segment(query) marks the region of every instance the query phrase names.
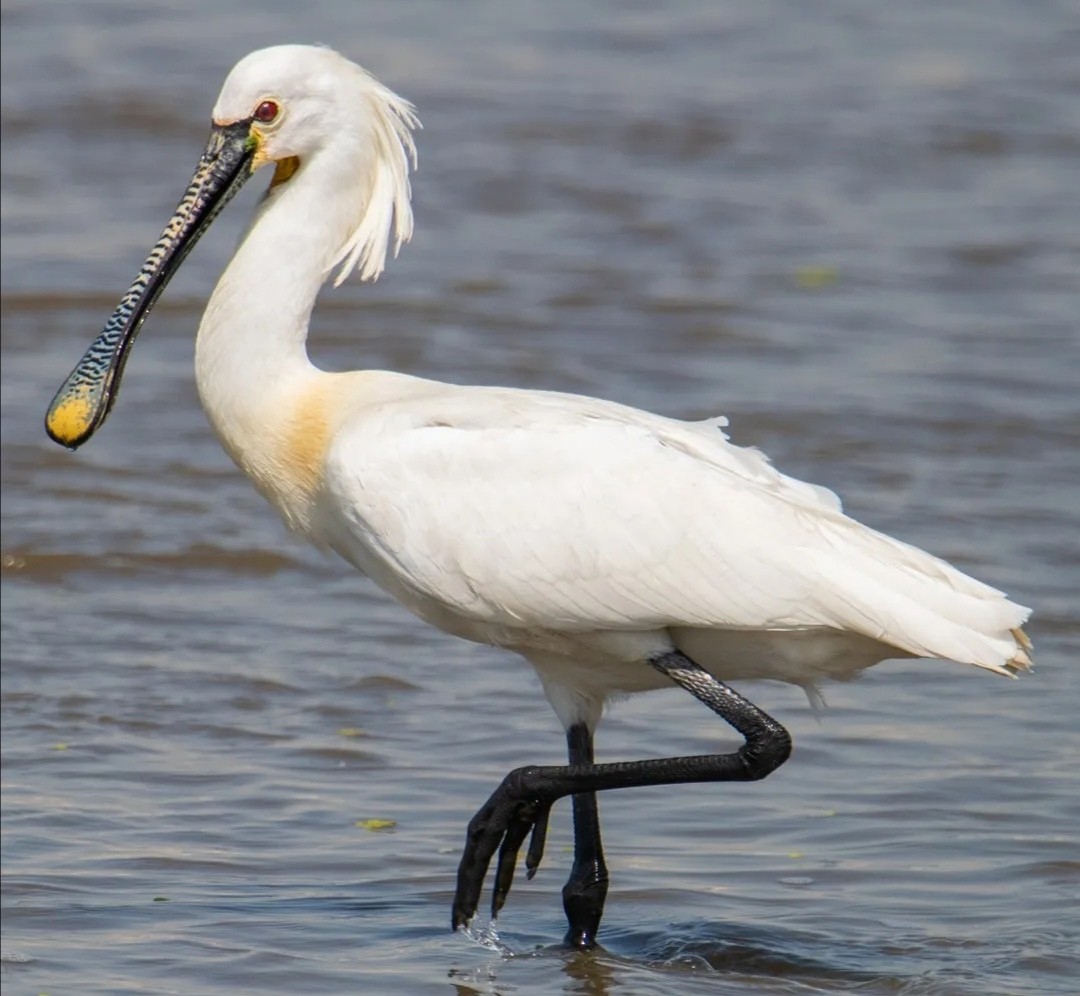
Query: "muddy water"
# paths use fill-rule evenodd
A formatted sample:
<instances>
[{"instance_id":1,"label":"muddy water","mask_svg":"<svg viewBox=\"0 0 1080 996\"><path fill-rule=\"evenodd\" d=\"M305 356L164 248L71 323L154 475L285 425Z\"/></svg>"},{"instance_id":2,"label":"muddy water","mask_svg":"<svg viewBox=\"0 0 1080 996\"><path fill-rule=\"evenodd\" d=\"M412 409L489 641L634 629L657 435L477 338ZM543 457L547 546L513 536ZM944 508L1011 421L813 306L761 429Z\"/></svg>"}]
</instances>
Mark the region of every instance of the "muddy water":
<instances>
[{"instance_id":1,"label":"muddy water","mask_svg":"<svg viewBox=\"0 0 1080 996\"><path fill-rule=\"evenodd\" d=\"M1047 994L1075 992L1078 973L1078 613L1080 158L1080 25L1069 3L973 2L878 5L690 2L678 5L203 2L167 6L105 1L5 4L3 46L3 984L5 993L764 993ZM345 567L292 540L215 445L194 396L192 329L257 192L248 190L191 257L147 327L110 426L77 456L56 449L40 428L46 402L127 285L172 208L199 153L220 79L246 50L281 40L330 40L415 101L423 118L415 241L375 288L351 284L323 297L312 350L326 367L379 366L459 380L590 392L687 418L728 413L737 441L763 446L783 469L836 488L858 517L944 555L1034 607L1039 671L1013 683L938 663L885 664L854 685L827 688L829 710L817 719L795 688L743 688L793 730L797 755L765 784L618 792L602 800L613 883L600 953L574 957L549 946L562 935L559 891L571 857L566 807L556 810L546 863L533 883L519 882L489 947L448 931L452 878L466 820L510 765L560 760L563 737L525 664L427 630ZM728 734L675 691L616 705L599 732L602 759L700 752Z\"/></svg>"}]
</instances>

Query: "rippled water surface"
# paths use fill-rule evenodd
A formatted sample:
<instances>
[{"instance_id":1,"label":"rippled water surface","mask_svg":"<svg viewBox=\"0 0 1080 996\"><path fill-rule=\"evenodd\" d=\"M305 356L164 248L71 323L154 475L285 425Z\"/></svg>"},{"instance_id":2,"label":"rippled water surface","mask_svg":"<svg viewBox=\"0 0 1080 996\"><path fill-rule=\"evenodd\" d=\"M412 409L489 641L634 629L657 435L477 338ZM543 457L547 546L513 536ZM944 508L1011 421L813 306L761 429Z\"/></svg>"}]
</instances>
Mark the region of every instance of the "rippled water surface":
<instances>
[{"instance_id":1,"label":"rippled water surface","mask_svg":"<svg viewBox=\"0 0 1080 996\"><path fill-rule=\"evenodd\" d=\"M5 994L68 993L965 994L1019 996L1076 992L1080 938L1078 591L1080 587L1080 290L1080 19L1069 2L758 3L259 3L23 2L3 5L3 985ZM568 811L556 809L545 867L512 893L495 941L450 934L448 903L465 821L510 766L561 761L563 736L527 664L428 630L347 568L292 539L217 447L196 401L191 370L193 327L258 192L248 189L191 257L149 322L109 427L75 456L53 446L40 428L44 407L140 265L195 166L219 83L237 57L264 43L330 41L415 101L425 122L415 189L418 235L376 287L352 283L322 297L312 351L325 367L380 366L459 381L542 386L596 394L683 417L729 414L736 441L763 446L783 469L837 489L855 516L941 554L1033 607L1038 671L1015 683L941 663L886 663L855 684L826 689L830 708L818 719L797 689L765 685L743 689L793 730L796 756L765 783L612 793L601 801L613 883L600 953L572 956L552 946L563 930L559 892L571 859ZM616 705L598 735L602 760L698 752L733 740L691 699L671 691Z\"/></svg>"}]
</instances>

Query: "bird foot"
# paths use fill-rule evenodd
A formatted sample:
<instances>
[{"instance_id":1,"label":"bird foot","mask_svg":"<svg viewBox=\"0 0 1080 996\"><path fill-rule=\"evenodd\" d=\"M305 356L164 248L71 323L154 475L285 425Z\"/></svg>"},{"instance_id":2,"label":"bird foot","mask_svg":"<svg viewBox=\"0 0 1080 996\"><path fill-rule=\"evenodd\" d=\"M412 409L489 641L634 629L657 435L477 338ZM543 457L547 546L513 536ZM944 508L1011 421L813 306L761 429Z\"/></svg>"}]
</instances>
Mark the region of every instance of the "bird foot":
<instances>
[{"instance_id":1,"label":"bird foot","mask_svg":"<svg viewBox=\"0 0 1080 996\"><path fill-rule=\"evenodd\" d=\"M469 823L466 843L458 871L457 885L452 910L452 926L455 930L468 925L476 913L484 879L497 848L498 856L490 913L494 919L506 901L511 885L519 851L526 838L531 834L525 862L528 879L533 877L542 859L551 807L555 800L542 791L543 768L525 767L511 771Z\"/></svg>"},{"instance_id":2,"label":"bird foot","mask_svg":"<svg viewBox=\"0 0 1080 996\"><path fill-rule=\"evenodd\" d=\"M603 862L599 859L588 862L576 863L569 879L563 889L563 903L568 923L568 929L563 942L566 947L579 950L590 950L597 946L596 938L603 913L608 887L608 874Z\"/></svg>"}]
</instances>

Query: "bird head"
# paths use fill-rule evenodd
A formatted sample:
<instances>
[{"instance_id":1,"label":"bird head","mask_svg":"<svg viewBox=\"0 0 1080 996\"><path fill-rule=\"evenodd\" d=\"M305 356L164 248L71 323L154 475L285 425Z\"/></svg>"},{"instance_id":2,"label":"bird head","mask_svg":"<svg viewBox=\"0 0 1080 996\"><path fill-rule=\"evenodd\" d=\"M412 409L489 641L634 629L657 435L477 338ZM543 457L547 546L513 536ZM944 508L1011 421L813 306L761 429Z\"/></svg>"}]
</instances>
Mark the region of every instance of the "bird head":
<instances>
[{"instance_id":1,"label":"bird head","mask_svg":"<svg viewBox=\"0 0 1080 996\"><path fill-rule=\"evenodd\" d=\"M319 161L332 171L335 186L356 185L360 208L336 261L343 264L334 283L338 284L356 267L362 279L374 279L381 273L392 241L394 254L412 233L409 173L417 158L411 131L419 125L412 106L361 68L330 48L306 45L282 45L259 50L245 57L229 73L212 113L215 130L238 129L251 153L250 168L252 172L267 164L275 165L270 191L294 179L307 165Z\"/></svg>"},{"instance_id":2,"label":"bird head","mask_svg":"<svg viewBox=\"0 0 1080 996\"><path fill-rule=\"evenodd\" d=\"M100 333L55 396L46 416L46 430L55 441L72 449L82 444L102 425L112 407L130 349L153 304L200 236L249 178L264 165L274 165L265 211L310 169L323 189L350 190L353 210L345 212L331 268L340 264L336 284L355 268L363 279L375 279L382 271L389 250L395 253L412 232L409 171L416 161L412 130L420 125L410 105L348 59L326 47L285 44L260 50L243 58L229 74L213 110L211 134L188 188L132 285Z\"/></svg>"}]
</instances>

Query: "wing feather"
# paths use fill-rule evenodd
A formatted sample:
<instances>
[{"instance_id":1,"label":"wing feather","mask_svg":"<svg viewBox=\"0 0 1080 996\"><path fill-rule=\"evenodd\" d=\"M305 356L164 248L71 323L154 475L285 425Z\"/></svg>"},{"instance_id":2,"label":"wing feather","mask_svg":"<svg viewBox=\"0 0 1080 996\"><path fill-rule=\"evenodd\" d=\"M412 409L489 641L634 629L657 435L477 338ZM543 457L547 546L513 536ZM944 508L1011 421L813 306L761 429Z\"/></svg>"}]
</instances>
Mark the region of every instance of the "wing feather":
<instances>
[{"instance_id":1,"label":"wing feather","mask_svg":"<svg viewBox=\"0 0 1080 996\"><path fill-rule=\"evenodd\" d=\"M921 655L1006 659L1004 632L1026 619L1026 610L925 552L886 537L846 517L832 492L780 474L759 452L733 446L715 423L685 423L590 399L561 395L488 389L456 390L364 419L338 439L328 458L326 480L333 507L346 510L347 522L327 542L362 567L370 563L373 550L416 595L477 623L564 631L647 630L668 627L783 629L830 627L856 632Z\"/></svg>"}]
</instances>

